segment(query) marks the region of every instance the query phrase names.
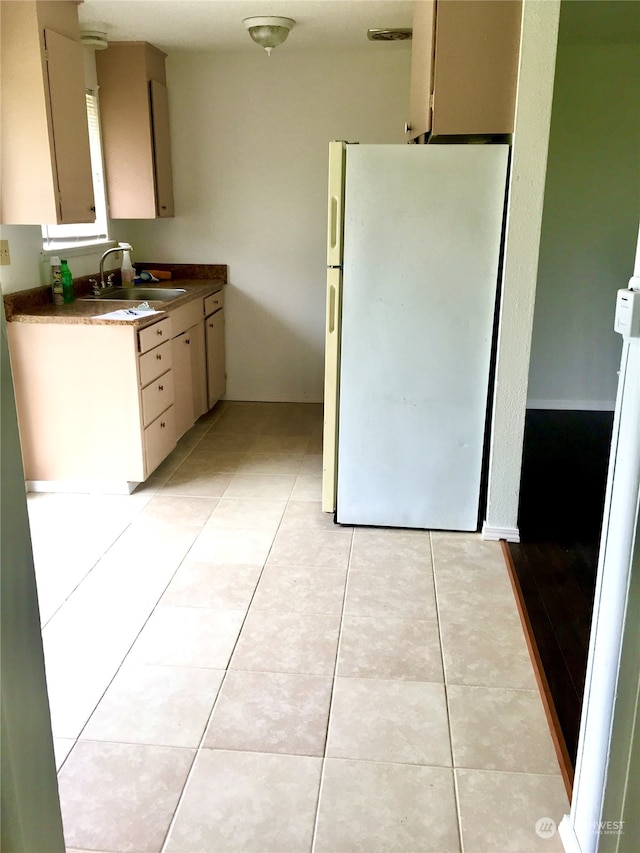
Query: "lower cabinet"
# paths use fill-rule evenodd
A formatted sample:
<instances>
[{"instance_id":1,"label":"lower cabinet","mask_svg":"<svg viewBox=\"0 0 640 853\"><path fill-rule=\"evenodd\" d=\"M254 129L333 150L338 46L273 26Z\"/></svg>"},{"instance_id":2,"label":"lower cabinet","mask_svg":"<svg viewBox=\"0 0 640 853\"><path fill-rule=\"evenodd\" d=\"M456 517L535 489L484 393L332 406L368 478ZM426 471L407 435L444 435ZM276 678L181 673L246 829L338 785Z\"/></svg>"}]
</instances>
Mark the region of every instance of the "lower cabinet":
<instances>
[{"instance_id":1,"label":"lower cabinet","mask_svg":"<svg viewBox=\"0 0 640 853\"><path fill-rule=\"evenodd\" d=\"M196 420L208 411L206 353L205 342L204 319L190 329L191 339L190 347L192 360L192 398L194 414L194 420Z\"/></svg>"},{"instance_id":2,"label":"lower cabinet","mask_svg":"<svg viewBox=\"0 0 640 853\"><path fill-rule=\"evenodd\" d=\"M219 291L206 298L204 302L205 318L206 361L207 373L207 401L209 410L222 398L226 389L225 331L223 293Z\"/></svg>"},{"instance_id":3,"label":"lower cabinet","mask_svg":"<svg viewBox=\"0 0 640 853\"><path fill-rule=\"evenodd\" d=\"M224 395L226 387L226 378L224 332L224 309L220 310L206 318L207 381L208 401L208 407L212 408Z\"/></svg>"},{"instance_id":4,"label":"lower cabinet","mask_svg":"<svg viewBox=\"0 0 640 853\"><path fill-rule=\"evenodd\" d=\"M26 479L31 490L92 491L130 491L135 484L145 480L175 445L171 321L167 318L138 331L130 326L110 325L37 323L8 323L7 328L14 375L20 434Z\"/></svg>"},{"instance_id":5,"label":"lower cabinet","mask_svg":"<svg viewBox=\"0 0 640 853\"><path fill-rule=\"evenodd\" d=\"M221 290L205 298L194 299L138 331L132 325L79 323L9 322L7 328L15 385L25 476L31 491L131 491L136 484L146 480L195 422L223 396L225 390L224 319Z\"/></svg>"},{"instance_id":6,"label":"lower cabinet","mask_svg":"<svg viewBox=\"0 0 640 853\"><path fill-rule=\"evenodd\" d=\"M178 440L186 431L192 427L196 419L194 409L192 387L193 383L192 372L192 355L191 351L192 341L191 330L172 337L172 353L173 371L175 380L174 387L174 406L175 436Z\"/></svg>"}]
</instances>

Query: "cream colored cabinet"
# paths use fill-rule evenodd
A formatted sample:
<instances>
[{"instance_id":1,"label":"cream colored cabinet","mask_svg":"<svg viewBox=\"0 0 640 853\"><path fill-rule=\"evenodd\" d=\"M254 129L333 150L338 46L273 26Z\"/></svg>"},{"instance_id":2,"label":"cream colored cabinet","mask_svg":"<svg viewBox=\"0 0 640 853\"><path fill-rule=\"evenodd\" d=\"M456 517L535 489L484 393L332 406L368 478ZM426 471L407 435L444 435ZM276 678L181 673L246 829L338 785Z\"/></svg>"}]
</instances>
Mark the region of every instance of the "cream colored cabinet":
<instances>
[{"instance_id":1,"label":"cream colored cabinet","mask_svg":"<svg viewBox=\"0 0 640 853\"><path fill-rule=\"evenodd\" d=\"M204 320L200 320L198 324L191 328L190 333L191 342L190 347L192 363L192 400L194 415L194 420L196 420L208 411L207 375L206 370L206 349L204 325Z\"/></svg>"},{"instance_id":2,"label":"cream colored cabinet","mask_svg":"<svg viewBox=\"0 0 640 853\"><path fill-rule=\"evenodd\" d=\"M109 212L110 218L145 219L174 216L174 209L169 127L168 97L166 85L165 53L145 42L114 42L105 50L96 53L96 64L99 86L100 108Z\"/></svg>"},{"instance_id":3,"label":"cream colored cabinet","mask_svg":"<svg viewBox=\"0 0 640 853\"><path fill-rule=\"evenodd\" d=\"M209 409L213 407L224 395L226 388L225 333L223 293L219 291L205 298L205 325L207 376L207 400Z\"/></svg>"},{"instance_id":4,"label":"cream colored cabinet","mask_svg":"<svg viewBox=\"0 0 640 853\"><path fill-rule=\"evenodd\" d=\"M175 424L175 434L177 440L194 425L195 417L193 403L192 379L191 332L186 330L172 339L172 357L175 380L174 402Z\"/></svg>"},{"instance_id":5,"label":"cream colored cabinet","mask_svg":"<svg viewBox=\"0 0 640 853\"><path fill-rule=\"evenodd\" d=\"M407 140L419 139L425 135L491 135L512 133L513 129L520 37L521 0L416 0L414 10L409 118L406 129Z\"/></svg>"},{"instance_id":6,"label":"cream colored cabinet","mask_svg":"<svg viewBox=\"0 0 640 853\"><path fill-rule=\"evenodd\" d=\"M83 49L80 43L77 4L71 0L22 0L0 3L0 169L2 176L0 221L6 224L57 224L95 221L95 213L85 92Z\"/></svg>"},{"instance_id":7,"label":"cream colored cabinet","mask_svg":"<svg viewBox=\"0 0 640 853\"><path fill-rule=\"evenodd\" d=\"M176 439L180 438L206 410L206 368L204 346L204 300L198 299L172 311L172 358L174 374L175 422Z\"/></svg>"},{"instance_id":8,"label":"cream colored cabinet","mask_svg":"<svg viewBox=\"0 0 640 853\"><path fill-rule=\"evenodd\" d=\"M171 321L165 318L137 332L129 325L109 325L11 322L7 326L13 368L26 479L33 490L89 491L122 492L145 480L175 446Z\"/></svg>"}]
</instances>

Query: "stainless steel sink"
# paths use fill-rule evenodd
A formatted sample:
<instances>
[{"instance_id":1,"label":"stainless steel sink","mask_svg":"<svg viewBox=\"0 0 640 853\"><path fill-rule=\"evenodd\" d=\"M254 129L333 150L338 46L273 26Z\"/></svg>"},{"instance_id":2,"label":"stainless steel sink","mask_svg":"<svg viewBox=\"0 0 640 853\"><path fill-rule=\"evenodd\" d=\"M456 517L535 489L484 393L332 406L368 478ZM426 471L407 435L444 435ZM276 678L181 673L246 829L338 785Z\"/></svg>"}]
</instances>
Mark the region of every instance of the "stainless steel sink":
<instances>
[{"instance_id":1,"label":"stainless steel sink","mask_svg":"<svg viewBox=\"0 0 640 853\"><path fill-rule=\"evenodd\" d=\"M104 300L109 300L132 301L138 302L145 301L160 301L164 302L173 300L185 294L186 290L181 288L151 287L144 287L136 286L132 287L110 289L105 291L96 296L88 296L82 297L82 299L99 301Z\"/></svg>"}]
</instances>

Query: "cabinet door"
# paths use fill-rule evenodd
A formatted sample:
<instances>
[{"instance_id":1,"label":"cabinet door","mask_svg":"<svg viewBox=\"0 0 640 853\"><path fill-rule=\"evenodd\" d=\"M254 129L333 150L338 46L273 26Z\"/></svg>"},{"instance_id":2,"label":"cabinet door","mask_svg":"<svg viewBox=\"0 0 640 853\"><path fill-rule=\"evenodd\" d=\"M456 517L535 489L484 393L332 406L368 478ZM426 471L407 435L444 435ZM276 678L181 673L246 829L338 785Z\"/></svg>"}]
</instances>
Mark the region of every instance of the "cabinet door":
<instances>
[{"instance_id":1,"label":"cabinet door","mask_svg":"<svg viewBox=\"0 0 640 853\"><path fill-rule=\"evenodd\" d=\"M154 156L154 161L157 213L159 217L172 217L174 213L172 170L170 147L170 131L167 87L153 79L150 83L150 91Z\"/></svg>"},{"instance_id":2,"label":"cabinet door","mask_svg":"<svg viewBox=\"0 0 640 853\"><path fill-rule=\"evenodd\" d=\"M206 412L208 396L207 387L206 354L204 320L202 320L190 330L191 337L192 379L193 409L194 421Z\"/></svg>"},{"instance_id":3,"label":"cabinet door","mask_svg":"<svg viewBox=\"0 0 640 853\"><path fill-rule=\"evenodd\" d=\"M521 17L521 0L440 0L437 5L435 47L434 90L432 133L436 135L479 134L507 134L513 132Z\"/></svg>"},{"instance_id":4,"label":"cabinet door","mask_svg":"<svg viewBox=\"0 0 640 853\"><path fill-rule=\"evenodd\" d=\"M207 375L208 397L208 407L212 408L224 395L226 387L226 378L224 332L224 310L221 310L206 318L206 329Z\"/></svg>"},{"instance_id":5,"label":"cabinet door","mask_svg":"<svg viewBox=\"0 0 640 853\"><path fill-rule=\"evenodd\" d=\"M192 379L192 372L191 331L186 331L172 340L172 360L174 379L174 406L175 436L178 440L185 432L193 426L195 420L193 408Z\"/></svg>"},{"instance_id":6,"label":"cabinet door","mask_svg":"<svg viewBox=\"0 0 640 853\"><path fill-rule=\"evenodd\" d=\"M47 71L59 199L59 223L82 223L95 221L95 211L89 143L84 81L83 49L80 44L53 31L46 30Z\"/></svg>"},{"instance_id":7,"label":"cabinet door","mask_svg":"<svg viewBox=\"0 0 640 853\"><path fill-rule=\"evenodd\" d=\"M420 0L414 3L409 110L409 118L405 132L407 139L413 139L431 131L431 94L433 90L433 76L435 16L435 0Z\"/></svg>"}]
</instances>

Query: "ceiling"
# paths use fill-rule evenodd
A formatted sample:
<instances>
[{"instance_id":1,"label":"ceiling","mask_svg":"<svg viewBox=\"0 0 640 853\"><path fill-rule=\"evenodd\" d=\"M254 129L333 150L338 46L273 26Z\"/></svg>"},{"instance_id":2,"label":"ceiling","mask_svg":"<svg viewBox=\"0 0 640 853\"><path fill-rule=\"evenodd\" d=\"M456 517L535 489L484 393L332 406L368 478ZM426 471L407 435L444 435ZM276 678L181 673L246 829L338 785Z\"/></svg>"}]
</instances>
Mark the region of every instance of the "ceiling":
<instances>
[{"instance_id":1,"label":"ceiling","mask_svg":"<svg viewBox=\"0 0 640 853\"><path fill-rule=\"evenodd\" d=\"M285 45L277 50L302 50L326 47L348 49L359 47L374 50L408 50L411 42L379 43L367 41L366 32L369 27L410 27L412 19L412 0L84 0L79 9L81 27L100 21L106 24L107 39L111 41L134 40L148 41L166 51L238 50L255 51L259 49L251 40L242 23L243 18L258 15L276 15L294 18L296 24Z\"/></svg>"}]
</instances>

